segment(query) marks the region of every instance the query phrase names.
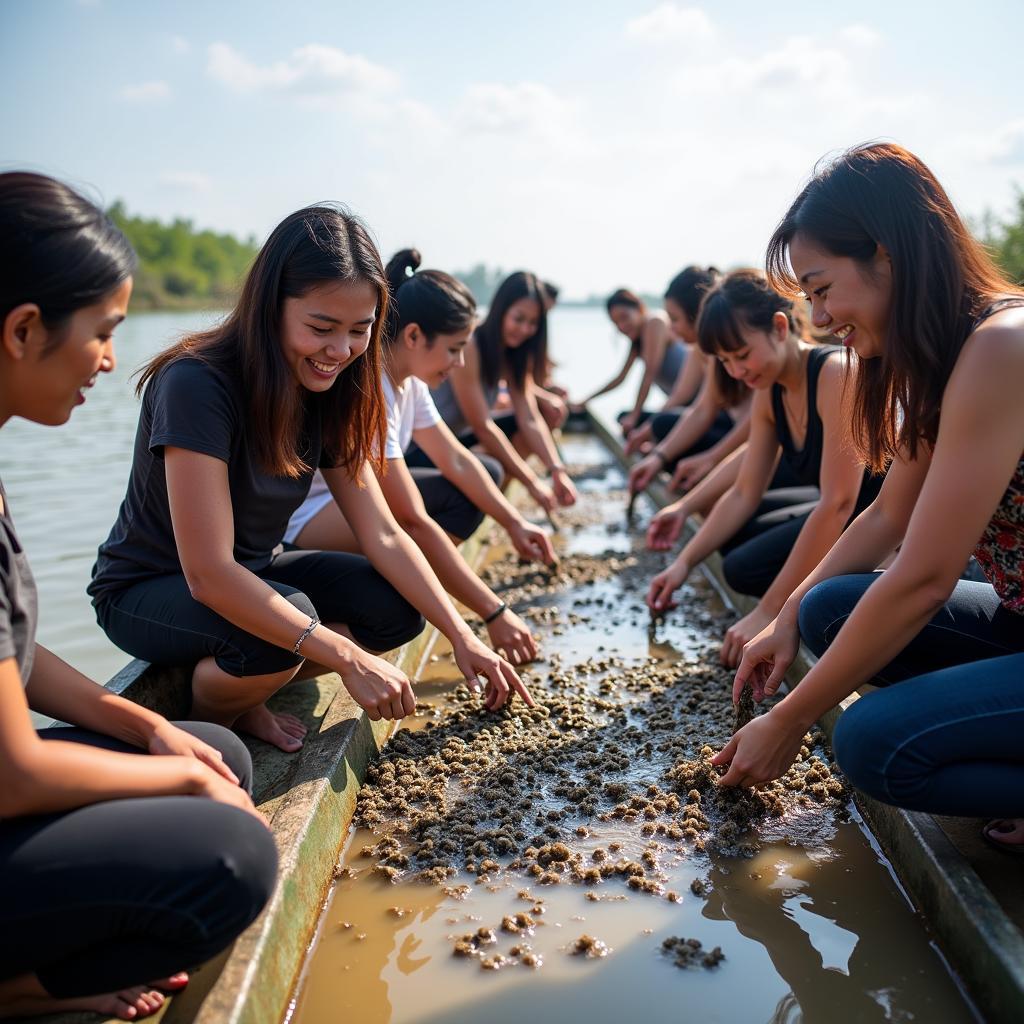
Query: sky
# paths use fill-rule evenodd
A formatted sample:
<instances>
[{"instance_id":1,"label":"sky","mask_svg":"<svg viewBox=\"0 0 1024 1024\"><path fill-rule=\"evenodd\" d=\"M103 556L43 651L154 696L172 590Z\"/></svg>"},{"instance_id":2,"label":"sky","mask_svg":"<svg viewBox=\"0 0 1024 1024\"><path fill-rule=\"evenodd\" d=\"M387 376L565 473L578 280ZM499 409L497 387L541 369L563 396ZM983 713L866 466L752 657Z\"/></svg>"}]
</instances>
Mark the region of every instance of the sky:
<instances>
[{"instance_id":1,"label":"sky","mask_svg":"<svg viewBox=\"0 0 1024 1024\"><path fill-rule=\"evenodd\" d=\"M322 200L340 200L366 221L385 255L411 244L421 249L426 264L450 270L485 264L534 270L578 298L624 286L656 293L688 263L758 264L773 228L820 158L862 141L884 138L908 146L930 165L965 215L1005 214L1024 179L1023 3L872 0L848 4L723 0L697 5L669 0L525 0L505 3L296 0L0 0L0 169L31 168L63 178L105 203L122 198L131 212L262 238L293 209Z\"/></svg>"}]
</instances>

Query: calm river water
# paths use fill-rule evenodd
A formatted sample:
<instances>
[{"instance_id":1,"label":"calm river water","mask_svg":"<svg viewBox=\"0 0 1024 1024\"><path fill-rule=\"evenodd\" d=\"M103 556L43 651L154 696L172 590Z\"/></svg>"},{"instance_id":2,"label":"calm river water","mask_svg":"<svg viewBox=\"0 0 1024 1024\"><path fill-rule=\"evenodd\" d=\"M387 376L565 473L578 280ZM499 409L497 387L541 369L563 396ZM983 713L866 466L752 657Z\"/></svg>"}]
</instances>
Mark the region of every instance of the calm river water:
<instances>
[{"instance_id":1,"label":"calm river water","mask_svg":"<svg viewBox=\"0 0 1024 1024\"><path fill-rule=\"evenodd\" d=\"M119 327L116 337L117 370L100 380L68 424L56 430L14 419L0 433L0 479L4 481L21 540L30 558L40 591L40 641L91 677L105 681L128 660L99 630L85 591L98 545L105 539L123 497L129 470L139 405L133 393L133 374L148 358L183 332L199 329L215 321L220 313L134 313ZM550 320L553 356L559 364L558 377L576 397L614 374L625 355L625 340L617 335L601 309L555 309ZM597 409L614 410L629 403L639 379L636 374Z\"/></svg>"}]
</instances>

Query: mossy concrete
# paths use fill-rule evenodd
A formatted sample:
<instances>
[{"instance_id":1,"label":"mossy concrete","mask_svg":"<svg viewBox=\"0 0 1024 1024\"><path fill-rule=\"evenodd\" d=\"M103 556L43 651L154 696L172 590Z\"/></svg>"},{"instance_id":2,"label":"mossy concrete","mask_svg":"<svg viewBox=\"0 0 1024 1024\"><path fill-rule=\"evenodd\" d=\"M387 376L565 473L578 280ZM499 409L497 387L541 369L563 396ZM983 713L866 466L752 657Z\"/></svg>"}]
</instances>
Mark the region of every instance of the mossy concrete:
<instances>
[{"instance_id":1,"label":"mossy concrete","mask_svg":"<svg viewBox=\"0 0 1024 1024\"><path fill-rule=\"evenodd\" d=\"M973 819L951 819L897 809L857 793L856 803L897 874L969 994L989 1024L1018 1024L1024 1020L1024 903L1020 881L1021 860L989 849L976 840L981 823ZM751 610L757 602L732 590L725 581L718 553L703 562L702 570L723 599L742 615ZM590 425L625 469L630 465L616 428L591 415ZM802 643L796 660L787 675L786 686L796 686L818 659ZM859 698L856 692L823 716L819 723L830 737L843 711ZM660 508L676 499L659 480L646 491ZM686 526L682 542L693 536L697 528L692 520Z\"/></svg>"}]
</instances>

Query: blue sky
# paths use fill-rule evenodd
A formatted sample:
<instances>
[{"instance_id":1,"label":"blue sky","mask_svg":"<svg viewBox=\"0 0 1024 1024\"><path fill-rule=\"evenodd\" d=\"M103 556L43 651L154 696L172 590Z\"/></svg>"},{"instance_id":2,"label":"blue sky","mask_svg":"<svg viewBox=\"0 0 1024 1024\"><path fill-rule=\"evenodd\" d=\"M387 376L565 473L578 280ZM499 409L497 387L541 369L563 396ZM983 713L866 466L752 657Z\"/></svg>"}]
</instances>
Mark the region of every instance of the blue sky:
<instances>
[{"instance_id":1,"label":"blue sky","mask_svg":"<svg viewBox=\"0 0 1024 1024\"><path fill-rule=\"evenodd\" d=\"M1024 184L1024 119L1020 55L1024 8L1019 2L933 3L648 2L370 3L239 0L0 0L0 166L42 169L147 215L190 217L199 225L263 237L288 211L318 199L341 199L367 221L385 253L415 243L429 264L452 269L483 262L535 269L578 297L624 284L657 291L687 262L758 263L770 231L820 156L868 138L894 138L929 162L965 214L1009 208L1015 181Z\"/></svg>"}]
</instances>

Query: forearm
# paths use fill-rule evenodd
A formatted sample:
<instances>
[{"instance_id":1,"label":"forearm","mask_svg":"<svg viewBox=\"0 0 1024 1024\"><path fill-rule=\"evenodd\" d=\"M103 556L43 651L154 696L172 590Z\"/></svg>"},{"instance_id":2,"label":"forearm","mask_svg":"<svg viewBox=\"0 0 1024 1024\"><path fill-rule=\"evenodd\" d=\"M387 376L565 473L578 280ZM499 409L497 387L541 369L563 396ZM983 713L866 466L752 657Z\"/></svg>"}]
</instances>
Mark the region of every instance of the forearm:
<instances>
[{"instance_id":1,"label":"forearm","mask_svg":"<svg viewBox=\"0 0 1024 1024\"><path fill-rule=\"evenodd\" d=\"M642 412L648 397L656 375L656 367L652 367L650 363L644 363L644 371L634 404L633 412L636 416Z\"/></svg>"},{"instance_id":2,"label":"forearm","mask_svg":"<svg viewBox=\"0 0 1024 1024\"><path fill-rule=\"evenodd\" d=\"M561 466L562 464L550 432L545 424L536 416L531 414L523 417L519 423L519 427L526 444L527 449L538 457L549 472Z\"/></svg>"},{"instance_id":3,"label":"forearm","mask_svg":"<svg viewBox=\"0 0 1024 1024\"><path fill-rule=\"evenodd\" d=\"M441 527L432 520L412 522L405 526L406 531L424 555L447 593L484 619L502 603L471 570Z\"/></svg>"},{"instance_id":4,"label":"forearm","mask_svg":"<svg viewBox=\"0 0 1024 1024\"><path fill-rule=\"evenodd\" d=\"M811 513L800 532L795 543L778 574L759 602L760 609L775 618L787 600L826 555L841 535L850 511L848 507L823 506L819 504Z\"/></svg>"},{"instance_id":5,"label":"forearm","mask_svg":"<svg viewBox=\"0 0 1024 1024\"><path fill-rule=\"evenodd\" d=\"M485 450L500 462L506 474L518 480L529 488L535 486L538 481L537 476L526 462L518 453L508 437L496 426L492 420L488 419L478 427L474 427L475 432Z\"/></svg>"},{"instance_id":6,"label":"forearm","mask_svg":"<svg viewBox=\"0 0 1024 1024\"><path fill-rule=\"evenodd\" d=\"M675 459L694 445L709 428L714 420L714 409L700 403L684 412L670 431L658 446L668 460Z\"/></svg>"},{"instance_id":7,"label":"forearm","mask_svg":"<svg viewBox=\"0 0 1024 1024\"><path fill-rule=\"evenodd\" d=\"M757 501L749 498L733 487L726 492L715 505L696 534L684 548L679 557L691 570L730 539L751 517L757 508Z\"/></svg>"},{"instance_id":8,"label":"forearm","mask_svg":"<svg viewBox=\"0 0 1024 1024\"><path fill-rule=\"evenodd\" d=\"M439 465L443 476L463 493L475 506L493 519L506 530L515 525L521 520L521 516L505 497L483 465L469 452L455 452L450 461L443 465Z\"/></svg>"},{"instance_id":9,"label":"forearm","mask_svg":"<svg viewBox=\"0 0 1024 1024\"><path fill-rule=\"evenodd\" d=\"M706 454L715 460L716 464L721 462L748 441L750 432L749 418L738 423L718 442L707 450Z\"/></svg>"},{"instance_id":10,"label":"forearm","mask_svg":"<svg viewBox=\"0 0 1024 1024\"><path fill-rule=\"evenodd\" d=\"M715 504L736 482L742 462L745 449L736 452L720 463L710 474L688 493L687 497L689 506L694 514L711 509Z\"/></svg>"},{"instance_id":11,"label":"forearm","mask_svg":"<svg viewBox=\"0 0 1024 1024\"><path fill-rule=\"evenodd\" d=\"M601 396L614 390L620 386L626 378L628 371L619 374L615 378L592 393L584 399L581 404L588 404Z\"/></svg>"}]
</instances>

